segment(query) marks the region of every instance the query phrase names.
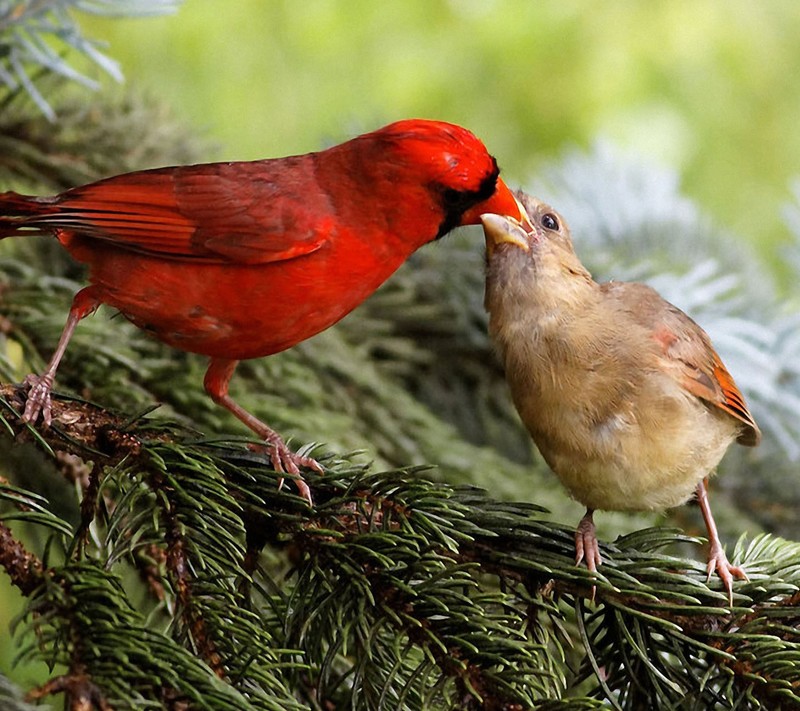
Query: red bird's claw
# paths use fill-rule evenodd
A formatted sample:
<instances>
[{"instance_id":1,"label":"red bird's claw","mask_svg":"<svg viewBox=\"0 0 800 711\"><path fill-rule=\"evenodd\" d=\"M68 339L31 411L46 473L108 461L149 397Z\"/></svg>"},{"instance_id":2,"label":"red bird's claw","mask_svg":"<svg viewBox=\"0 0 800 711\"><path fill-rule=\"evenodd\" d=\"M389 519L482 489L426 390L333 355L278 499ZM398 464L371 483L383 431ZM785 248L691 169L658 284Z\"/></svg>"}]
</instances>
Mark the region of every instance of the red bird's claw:
<instances>
[{"instance_id":1,"label":"red bird's claw","mask_svg":"<svg viewBox=\"0 0 800 711\"><path fill-rule=\"evenodd\" d=\"M54 380L46 375L38 376L31 374L25 378L23 385L28 388L27 398L23 414L22 415L22 420L31 424L36 422L40 415L44 424L48 426L52 423L51 391Z\"/></svg>"},{"instance_id":2,"label":"red bird's claw","mask_svg":"<svg viewBox=\"0 0 800 711\"><path fill-rule=\"evenodd\" d=\"M293 480L298 489L299 494L313 507L313 500L310 488L300 475L300 468L304 467L324 474L324 469L317 461L312 458L292 452L282 440L277 439L268 441L265 446L275 471L292 475ZM280 490L284 483L284 479L280 478L278 486Z\"/></svg>"},{"instance_id":3,"label":"red bird's claw","mask_svg":"<svg viewBox=\"0 0 800 711\"><path fill-rule=\"evenodd\" d=\"M707 567L707 581L709 581L715 570L722 582L724 588L728 594L729 605L733 607L733 579L744 580L749 580L743 568L731 564L728 560L725 552L721 545L718 543L712 545L709 551Z\"/></svg>"}]
</instances>

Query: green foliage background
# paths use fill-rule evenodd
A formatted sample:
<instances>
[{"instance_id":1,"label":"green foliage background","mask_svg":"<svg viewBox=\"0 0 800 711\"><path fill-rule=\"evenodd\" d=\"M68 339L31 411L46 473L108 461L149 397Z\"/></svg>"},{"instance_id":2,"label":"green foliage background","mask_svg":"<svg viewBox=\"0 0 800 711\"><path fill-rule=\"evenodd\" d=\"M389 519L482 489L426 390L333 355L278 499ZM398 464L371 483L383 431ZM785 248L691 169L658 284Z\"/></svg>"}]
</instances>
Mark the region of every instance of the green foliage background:
<instances>
[{"instance_id":1,"label":"green foliage background","mask_svg":"<svg viewBox=\"0 0 800 711\"><path fill-rule=\"evenodd\" d=\"M424 116L460 122L474 129L497 156L511 181L524 182L567 145L588 146L600 135L679 171L686 194L697 198L720 222L759 245L769 247L787 237L779 206L790 197L789 182L800 168L800 46L800 6L792 0L753 3L746 0L722 0L589 3L579 0L406 0L402 2L314 0L188 0L175 16L117 22L92 18L85 23L88 35L110 41L110 53L120 60L129 82L168 100L183 120L206 132L219 145L218 158L258 158L307 151L401 117Z\"/></svg>"},{"instance_id":2,"label":"green foliage background","mask_svg":"<svg viewBox=\"0 0 800 711\"><path fill-rule=\"evenodd\" d=\"M113 20L79 16L87 36L109 41L108 54L120 61L129 86L119 89L92 65L82 69L102 83L102 94L82 93L60 125L105 141L100 95L145 93L170 107L172 118L145 109L140 116L160 126L153 143L172 147L168 155L151 148L146 130L112 148L114 170L188 160L247 159L309 151L402 117L426 115L470 126L498 157L507 180L552 200L574 226L579 251L599 278L647 278L708 328L768 432L764 447L747 459L738 451L729 458L712 502L727 536L762 527L797 539L797 425L800 408L796 328L800 191L792 197L792 182L800 173L800 48L800 8L793 2L606 3L572 1L488 0L329 1L187 0L176 16ZM484 374L491 359L483 331L480 238L475 229L422 252L374 299L336 328L293 351L243 367L236 395L242 403L302 442L319 437L338 453L365 446L381 466L434 462L443 478L489 486L496 497L537 502L554 509L556 521L576 522L582 510L566 498L553 477L534 465L528 438L517 429L498 373ZM81 363L80 344L93 354L111 330L114 336L91 395L101 403L123 407L159 400L207 431L240 431L201 395L202 363L154 346L126 324L102 314L81 325L71 356L77 380L62 379L64 387L92 386L91 363ZM51 286L64 307L42 315L35 295L16 301L21 321L40 319L41 349L48 354L63 322L73 284L58 282ZM600 523L606 539L642 526L643 518L603 515ZM106 166L66 160L57 181L80 182ZM0 590L0 636L21 602L11 588ZM672 519L698 533L696 516L684 507ZM18 666L11 676L24 688L37 670ZM186 144L179 124L205 137L205 146ZM163 390L149 390L148 375L166 367ZM0 672L10 670L10 654L0 638ZM465 413L464 398L474 397L476 409ZM615 145L636 158L621 160ZM476 395L457 390L475 385ZM457 446L440 448L450 436Z\"/></svg>"}]
</instances>

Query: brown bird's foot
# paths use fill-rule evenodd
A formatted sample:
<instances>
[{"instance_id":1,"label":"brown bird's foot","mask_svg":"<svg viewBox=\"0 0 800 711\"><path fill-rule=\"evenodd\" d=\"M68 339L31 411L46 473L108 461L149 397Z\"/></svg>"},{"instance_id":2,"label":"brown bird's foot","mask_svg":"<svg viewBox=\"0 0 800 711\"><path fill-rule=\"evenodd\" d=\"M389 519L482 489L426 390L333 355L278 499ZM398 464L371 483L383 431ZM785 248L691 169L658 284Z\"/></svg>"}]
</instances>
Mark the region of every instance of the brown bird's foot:
<instances>
[{"instance_id":1,"label":"brown bird's foot","mask_svg":"<svg viewBox=\"0 0 800 711\"><path fill-rule=\"evenodd\" d=\"M28 423L34 423L41 416L43 423L48 427L52 421L52 412L51 395L54 379L48 372L40 376L29 374L23 382L23 387L27 389L27 398L21 419Z\"/></svg>"},{"instance_id":2,"label":"brown bird's foot","mask_svg":"<svg viewBox=\"0 0 800 711\"><path fill-rule=\"evenodd\" d=\"M710 581L712 575L715 571L720 578L724 588L728 592L729 605L733 607L733 589L732 591L733 578L740 580L748 580L745 570L739 566L735 566L728 561L727 556L719 540L713 540L710 544L707 567L707 581Z\"/></svg>"},{"instance_id":3,"label":"brown bird's foot","mask_svg":"<svg viewBox=\"0 0 800 711\"><path fill-rule=\"evenodd\" d=\"M710 508L708 497L708 477L698 484L696 496L707 528L709 541L709 551L707 569L707 582L711 577L712 573L716 570L728 595L729 605L733 607L733 595L732 586L734 577L741 580L748 580L744 570L740 567L732 565L728 560L725 552L721 544L714 518Z\"/></svg>"},{"instance_id":4,"label":"brown bird's foot","mask_svg":"<svg viewBox=\"0 0 800 711\"><path fill-rule=\"evenodd\" d=\"M599 565L603 564L599 548L599 544L597 539L595 525L593 521L593 510L588 510L581 520L575 532L576 564L580 564L585 558L587 568L592 572L596 572Z\"/></svg>"},{"instance_id":5,"label":"brown bird's foot","mask_svg":"<svg viewBox=\"0 0 800 711\"><path fill-rule=\"evenodd\" d=\"M577 526L575 533L575 550L576 552L575 561L578 566L585 558L587 569L594 574L602 563L602 559L599 548L593 516L593 510L587 509L586 513ZM593 585L591 591L591 600L594 601L597 587Z\"/></svg>"}]
</instances>

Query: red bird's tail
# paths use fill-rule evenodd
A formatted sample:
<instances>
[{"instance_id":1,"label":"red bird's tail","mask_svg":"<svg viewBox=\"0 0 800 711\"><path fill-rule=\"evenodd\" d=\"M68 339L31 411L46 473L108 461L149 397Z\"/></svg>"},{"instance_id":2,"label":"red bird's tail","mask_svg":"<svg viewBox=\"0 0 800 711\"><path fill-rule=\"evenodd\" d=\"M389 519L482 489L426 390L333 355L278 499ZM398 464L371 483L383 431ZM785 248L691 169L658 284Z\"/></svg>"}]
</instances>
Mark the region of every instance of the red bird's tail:
<instances>
[{"instance_id":1,"label":"red bird's tail","mask_svg":"<svg viewBox=\"0 0 800 711\"><path fill-rule=\"evenodd\" d=\"M27 196L12 192L0 193L0 239L7 237L28 234L40 234L46 231L38 219L45 215L52 214L54 210L52 198L40 198Z\"/></svg>"}]
</instances>

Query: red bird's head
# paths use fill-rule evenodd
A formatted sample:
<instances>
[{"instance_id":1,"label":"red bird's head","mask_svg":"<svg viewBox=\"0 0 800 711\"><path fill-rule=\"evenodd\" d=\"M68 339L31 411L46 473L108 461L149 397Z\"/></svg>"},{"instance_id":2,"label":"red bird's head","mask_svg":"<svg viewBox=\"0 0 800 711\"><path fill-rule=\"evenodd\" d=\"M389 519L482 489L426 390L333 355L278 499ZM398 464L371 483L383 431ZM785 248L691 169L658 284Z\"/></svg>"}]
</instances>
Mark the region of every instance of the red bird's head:
<instances>
[{"instance_id":1,"label":"red bird's head","mask_svg":"<svg viewBox=\"0 0 800 711\"><path fill-rule=\"evenodd\" d=\"M438 230L428 238L438 239L457 226L480 224L480 215L489 212L512 217L524 225L531 225L524 210L509 188L499 177L497 162L478 138L465 128L451 123L421 119L409 119L396 122L361 137L377 141L385 152L381 161L384 167L392 162L394 170L387 170L399 190L402 182L408 183L412 181L434 201L430 208L438 212Z\"/></svg>"}]
</instances>

